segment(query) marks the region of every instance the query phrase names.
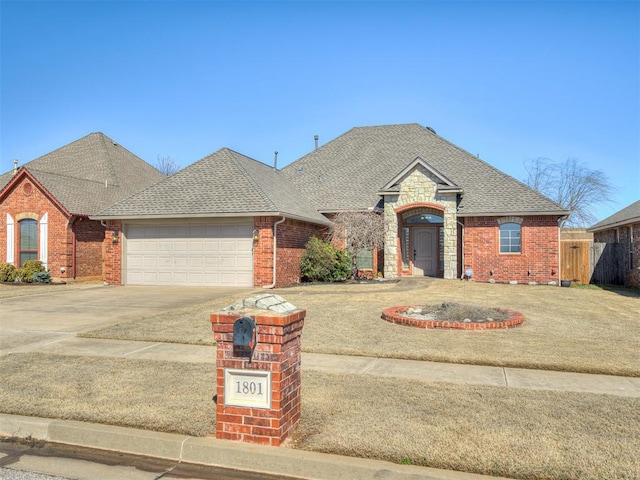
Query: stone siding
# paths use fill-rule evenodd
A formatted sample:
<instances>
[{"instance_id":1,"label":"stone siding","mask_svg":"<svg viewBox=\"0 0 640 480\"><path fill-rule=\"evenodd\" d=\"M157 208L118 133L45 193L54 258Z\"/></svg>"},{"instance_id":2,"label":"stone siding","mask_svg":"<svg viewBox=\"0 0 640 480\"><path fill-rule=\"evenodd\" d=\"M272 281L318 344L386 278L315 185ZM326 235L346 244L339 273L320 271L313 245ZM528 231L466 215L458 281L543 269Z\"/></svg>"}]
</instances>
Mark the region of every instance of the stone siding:
<instances>
[{"instance_id":1,"label":"stone siding","mask_svg":"<svg viewBox=\"0 0 640 480\"><path fill-rule=\"evenodd\" d=\"M456 278L457 268L457 250L456 193L442 194L437 192L438 180L434 175L419 164L415 169L408 174L402 181L399 195L385 195L384 206L385 229L384 270L385 278L396 278L401 271L402 265L398 221L398 210L402 210L402 207L413 205L417 208L426 203L439 207L444 220L444 278L451 279Z\"/></svg>"}]
</instances>

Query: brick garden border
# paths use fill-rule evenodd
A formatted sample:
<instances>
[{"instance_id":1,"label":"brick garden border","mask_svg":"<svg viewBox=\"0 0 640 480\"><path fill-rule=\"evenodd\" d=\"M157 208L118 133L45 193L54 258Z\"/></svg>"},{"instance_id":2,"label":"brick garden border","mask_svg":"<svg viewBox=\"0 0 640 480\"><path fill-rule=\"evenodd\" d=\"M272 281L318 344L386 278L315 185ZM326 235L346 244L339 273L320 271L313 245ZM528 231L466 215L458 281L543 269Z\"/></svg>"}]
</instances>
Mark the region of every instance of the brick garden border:
<instances>
[{"instance_id":1,"label":"brick garden border","mask_svg":"<svg viewBox=\"0 0 640 480\"><path fill-rule=\"evenodd\" d=\"M467 322L440 320L432 320L416 318L404 315L400 311L410 308L414 308L417 306L393 306L382 311L382 318L387 321L399 325L428 329L448 329L471 330L506 329L520 326L524 320L522 313L508 309L503 309L512 315L509 319L502 321L484 322L480 323L474 322Z\"/></svg>"}]
</instances>

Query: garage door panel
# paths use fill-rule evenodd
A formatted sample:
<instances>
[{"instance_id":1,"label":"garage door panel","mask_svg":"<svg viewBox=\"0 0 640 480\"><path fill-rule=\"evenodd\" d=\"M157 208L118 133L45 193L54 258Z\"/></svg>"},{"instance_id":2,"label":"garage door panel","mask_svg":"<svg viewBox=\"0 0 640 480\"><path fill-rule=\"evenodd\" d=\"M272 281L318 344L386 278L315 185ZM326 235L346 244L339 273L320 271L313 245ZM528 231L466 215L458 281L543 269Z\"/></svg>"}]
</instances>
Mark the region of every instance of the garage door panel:
<instances>
[{"instance_id":1,"label":"garage door panel","mask_svg":"<svg viewBox=\"0 0 640 480\"><path fill-rule=\"evenodd\" d=\"M190 256L188 259L188 264L191 270L192 269L198 269L202 270L202 268L198 268L203 266L204 260L202 257L194 257Z\"/></svg>"},{"instance_id":2,"label":"garage door panel","mask_svg":"<svg viewBox=\"0 0 640 480\"><path fill-rule=\"evenodd\" d=\"M154 272L144 271L142 275L143 277L143 281L148 284L157 284L158 282L158 276L157 272Z\"/></svg>"},{"instance_id":3,"label":"garage door panel","mask_svg":"<svg viewBox=\"0 0 640 480\"><path fill-rule=\"evenodd\" d=\"M204 240L204 251L208 253L216 253L220 251L220 249L219 240Z\"/></svg>"},{"instance_id":4,"label":"garage door panel","mask_svg":"<svg viewBox=\"0 0 640 480\"><path fill-rule=\"evenodd\" d=\"M236 250L236 242L235 242L231 240L221 240L220 243L220 251L223 252L235 252Z\"/></svg>"},{"instance_id":5,"label":"garage door panel","mask_svg":"<svg viewBox=\"0 0 640 480\"><path fill-rule=\"evenodd\" d=\"M158 272L157 278L158 282L158 284L163 285L172 285L173 283L173 276L171 272Z\"/></svg>"},{"instance_id":6,"label":"garage door panel","mask_svg":"<svg viewBox=\"0 0 640 480\"><path fill-rule=\"evenodd\" d=\"M208 268L216 268L220 266L220 258L216 256L205 256L204 261L204 266Z\"/></svg>"},{"instance_id":7,"label":"garage door panel","mask_svg":"<svg viewBox=\"0 0 640 480\"><path fill-rule=\"evenodd\" d=\"M235 224L221 223L181 225L177 224L157 225L127 225L125 230L126 234L126 283L133 284L223 286L221 285L253 286L253 265L252 242L253 224Z\"/></svg>"},{"instance_id":8,"label":"garage door panel","mask_svg":"<svg viewBox=\"0 0 640 480\"><path fill-rule=\"evenodd\" d=\"M157 246L157 251L160 253L170 253L172 252L172 248L173 246L171 241L167 240L160 240L157 242L158 248Z\"/></svg>"},{"instance_id":9,"label":"garage door panel","mask_svg":"<svg viewBox=\"0 0 640 480\"><path fill-rule=\"evenodd\" d=\"M190 253L195 253L200 254L204 251L204 247L202 239L197 241L195 241L189 242L187 248Z\"/></svg>"},{"instance_id":10,"label":"garage door panel","mask_svg":"<svg viewBox=\"0 0 640 480\"><path fill-rule=\"evenodd\" d=\"M174 256L173 259L174 268L179 269L183 269L187 268L188 264L188 259L187 257L179 256Z\"/></svg>"},{"instance_id":11,"label":"garage door panel","mask_svg":"<svg viewBox=\"0 0 640 480\"><path fill-rule=\"evenodd\" d=\"M179 240L175 240L173 243L173 251L176 253L188 252L187 244L186 240L181 239Z\"/></svg>"},{"instance_id":12,"label":"garage door panel","mask_svg":"<svg viewBox=\"0 0 640 480\"><path fill-rule=\"evenodd\" d=\"M238 273L236 276L236 283L239 284L253 285L253 274L251 273Z\"/></svg>"},{"instance_id":13,"label":"garage door panel","mask_svg":"<svg viewBox=\"0 0 640 480\"><path fill-rule=\"evenodd\" d=\"M203 273L195 272L190 272L188 275L189 283L191 284L195 284L200 285L204 284L204 275Z\"/></svg>"},{"instance_id":14,"label":"garage door panel","mask_svg":"<svg viewBox=\"0 0 640 480\"><path fill-rule=\"evenodd\" d=\"M161 256L157 257L157 266L161 269L169 269L173 267L173 258L169 256Z\"/></svg>"},{"instance_id":15,"label":"garage door panel","mask_svg":"<svg viewBox=\"0 0 640 480\"><path fill-rule=\"evenodd\" d=\"M230 257L221 257L220 260L220 267L224 269L233 268L237 266L236 258Z\"/></svg>"},{"instance_id":16,"label":"garage door panel","mask_svg":"<svg viewBox=\"0 0 640 480\"><path fill-rule=\"evenodd\" d=\"M143 257L140 255L135 254L131 254L128 258L127 263L128 261L128 266L132 267L133 268L139 268L143 266Z\"/></svg>"},{"instance_id":17,"label":"garage door panel","mask_svg":"<svg viewBox=\"0 0 640 480\"><path fill-rule=\"evenodd\" d=\"M236 266L241 269L245 270L246 269L251 269L253 265L253 259L250 257L238 257Z\"/></svg>"},{"instance_id":18,"label":"garage door panel","mask_svg":"<svg viewBox=\"0 0 640 480\"><path fill-rule=\"evenodd\" d=\"M155 256L151 256L145 255L143 261L143 268L148 269L155 269L158 265L158 258Z\"/></svg>"},{"instance_id":19,"label":"garage door panel","mask_svg":"<svg viewBox=\"0 0 640 480\"><path fill-rule=\"evenodd\" d=\"M173 280L172 284L177 285L188 285L188 280L187 282L188 277L186 272L174 272L173 276Z\"/></svg>"}]
</instances>

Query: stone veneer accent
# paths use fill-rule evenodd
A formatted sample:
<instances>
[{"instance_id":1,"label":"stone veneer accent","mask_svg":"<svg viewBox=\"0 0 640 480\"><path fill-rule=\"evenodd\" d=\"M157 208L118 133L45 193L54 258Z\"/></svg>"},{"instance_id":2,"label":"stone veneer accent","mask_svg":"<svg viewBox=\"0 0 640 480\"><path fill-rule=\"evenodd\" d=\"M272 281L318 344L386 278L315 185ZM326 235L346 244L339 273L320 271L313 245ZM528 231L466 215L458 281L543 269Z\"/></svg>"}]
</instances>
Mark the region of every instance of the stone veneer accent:
<instances>
[{"instance_id":1,"label":"stone veneer accent","mask_svg":"<svg viewBox=\"0 0 640 480\"><path fill-rule=\"evenodd\" d=\"M444 210L442 215L444 219L444 279L454 279L457 275L457 235L456 212L456 193L441 194L437 192L438 180L432 173L420 165L410 172L402 181L399 194L384 196L384 213L385 225L384 270L385 278L397 278L401 267L401 256L397 209L409 204L430 203L442 206Z\"/></svg>"}]
</instances>

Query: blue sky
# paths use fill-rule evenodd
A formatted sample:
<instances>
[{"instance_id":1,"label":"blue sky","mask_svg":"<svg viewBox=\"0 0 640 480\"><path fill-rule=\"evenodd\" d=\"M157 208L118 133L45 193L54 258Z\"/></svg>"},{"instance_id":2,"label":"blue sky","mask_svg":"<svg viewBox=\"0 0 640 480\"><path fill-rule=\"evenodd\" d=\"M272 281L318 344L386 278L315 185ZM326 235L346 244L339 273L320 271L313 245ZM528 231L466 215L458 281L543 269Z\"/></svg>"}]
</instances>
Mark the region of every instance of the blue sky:
<instances>
[{"instance_id":1,"label":"blue sky","mask_svg":"<svg viewBox=\"0 0 640 480\"><path fill-rule=\"evenodd\" d=\"M278 166L283 166L313 149L316 133L323 144L356 126L415 122L435 129L440 135L518 179L525 179L524 161L542 156L560 161L573 156L593 169L604 170L617 190L615 205L599 207L597 215L601 219L640 198L640 2L592 1L519 2L283 1L79 1L0 1L1 33L0 172L11 170L15 158L22 164L92 132L101 131L153 165L159 156L169 155L183 167L225 146L269 164L278 150Z\"/></svg>"}]
</instances>

